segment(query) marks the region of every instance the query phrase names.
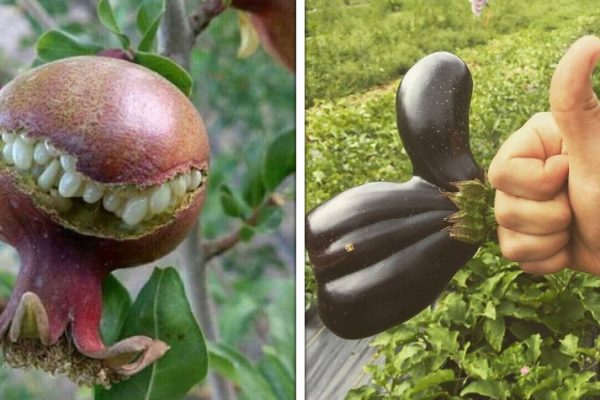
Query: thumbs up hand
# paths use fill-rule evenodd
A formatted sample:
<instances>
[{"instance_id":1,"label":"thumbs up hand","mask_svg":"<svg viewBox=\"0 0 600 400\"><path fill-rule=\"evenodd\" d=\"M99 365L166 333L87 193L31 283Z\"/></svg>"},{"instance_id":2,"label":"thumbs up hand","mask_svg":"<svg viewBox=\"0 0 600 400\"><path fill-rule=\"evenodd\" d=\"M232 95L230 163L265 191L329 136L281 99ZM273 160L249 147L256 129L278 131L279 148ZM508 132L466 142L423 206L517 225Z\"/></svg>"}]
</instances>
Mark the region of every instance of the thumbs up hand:
<instances>
[{"instance_id":1,"label":"thumbs up hand","mask_svg":"<svg viewBox=\"0 0 600 400\"><path fill-rule=\"evenodd\" d=\"M551 83L550 94L551 113L541 113L534 116L505 142L490 165L489 176L492 185L497 189L495 202L496 218L499 224L498 235L502 252L505 257L518 262L525 271L537 274L552 273L567 267L600 275L600 104L592 89L591 76L600 56L600 39L589 35L576 41L563 57L557 67Z\"/></svg>"}]
</instances>

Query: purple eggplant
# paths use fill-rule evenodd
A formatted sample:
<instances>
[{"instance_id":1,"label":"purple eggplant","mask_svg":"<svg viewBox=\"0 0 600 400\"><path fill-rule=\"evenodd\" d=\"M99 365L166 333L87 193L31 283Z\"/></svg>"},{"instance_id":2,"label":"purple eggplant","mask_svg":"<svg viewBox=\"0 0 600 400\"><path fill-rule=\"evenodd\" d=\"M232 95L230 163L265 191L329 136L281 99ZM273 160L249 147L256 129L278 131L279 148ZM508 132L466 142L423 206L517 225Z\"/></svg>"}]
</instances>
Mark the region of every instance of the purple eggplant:
<instances>
[{"instance_id":1,"label":"purple eggplant","mask_svg":"<svg viewBox=\"0 0 600 400\"><path fill-rule=\"evenodd\" d=\"M453 183L477 178L483 181L483 170L479 167L472 154L469 141L469 109L472 91L472 80L470 72L464 62L453 54L442 52L438 52L425 57L412 67L404 77L397 93L396 102L397 124L401 139L413 166L413 174L420 177L448 191L456 191Z\"/></svg>"},{"instance_id":2,"label":"purple eggplant","mask_svg":"<svg viewBox=\"0 0 600 400\"><path fill-rule=\"evenodd\" d=\"M413 166L413 179L403 183L380 182L367 184L347 190L313 209L306 217L306 246L318 286L318 311L323 322L331 331L343 338L355 339L373 335L409 319L434 302L453 276L477 251L479 243L459 241L451 232L459 211L455 194L463 181L483 182L483 172L474 159L470 149L468 116L472 87L471 73L461 59L449 53L434 53L421 60L408 71L398 90L396 109L399 133Z\"/></svg>"}]
</instances>

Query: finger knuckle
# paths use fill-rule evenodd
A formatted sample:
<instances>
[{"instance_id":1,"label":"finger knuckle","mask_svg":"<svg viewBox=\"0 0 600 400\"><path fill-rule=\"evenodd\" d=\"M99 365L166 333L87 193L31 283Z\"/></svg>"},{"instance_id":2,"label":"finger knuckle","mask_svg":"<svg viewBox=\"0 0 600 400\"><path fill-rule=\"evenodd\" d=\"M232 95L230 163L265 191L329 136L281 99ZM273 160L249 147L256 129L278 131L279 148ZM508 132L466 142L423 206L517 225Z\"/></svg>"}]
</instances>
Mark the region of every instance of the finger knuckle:
<instances>
[{"instance_id":1,"label":"finger knuckle","mask_svg":"<svg viewBox=\"0 0 600 400\"><path fill-rule=\"evenodd\" d=\"M493 160L491 164L488 173L488 179L493 187L499 190L501 190L505 187L509 177L508 171L504 168L502 168L501 162Z\"/></svg>"},{"instance_id":2,"label":"finger knuckle","mask_svg":"<svg viewBox=\"0 0 600 400\"><path fill-rule=\"evenodd\" d=\"M503 201L497 201L495 205L495 214L496 220L500 226L509 229L513 229L516 227L518 219L515 213L515 208L510 206L510 202L502 200Z\"/></svg>"},{"instance_id":3,"label":"finger knuckle","mask_svg":"<svg viewBox=\"0 0 600 400\"><path fill-rule=\"evenodd\" d=\"M507 240L500 244L502 253L504 257L511 261L517 261L523 260L526 253L526 251L521 244L514 240Z\"/></svg>"},{"instance_id":4,"label":"finger knuckle","mask_svg":"<svg viewBox=\"0 0 600 400\"><path fill-rule=\"evenodd\" d=\"M556 211L554 216L554 220L553 222L555 226L563 227L567 227L571 224L572 220L572 211L568 205L565 206L561 205Z\"/></svg>"},{"instance_id":5,"label":"finger knuckle","mask_svg":"<svg viewBox=\"0 0 600 400\"><path fill-rule=\"evenodd\" d=\"M555 196L556 192L556 184L555 180L550 177L546 175L542 175L539 179L536 180L535 186L531 186L538 194L539 200L546 200L551 199Z\"/></svg>"}]
</instances>

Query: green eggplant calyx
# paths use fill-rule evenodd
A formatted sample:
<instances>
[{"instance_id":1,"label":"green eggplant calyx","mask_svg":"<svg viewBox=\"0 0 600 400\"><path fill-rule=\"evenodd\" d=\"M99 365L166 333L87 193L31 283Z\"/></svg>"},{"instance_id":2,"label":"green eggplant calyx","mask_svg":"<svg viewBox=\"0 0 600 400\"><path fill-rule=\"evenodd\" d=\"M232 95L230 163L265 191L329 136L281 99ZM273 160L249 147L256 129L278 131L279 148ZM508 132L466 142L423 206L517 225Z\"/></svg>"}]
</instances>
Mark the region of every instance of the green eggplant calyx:
<instances>
[{"instance_id":1,"label":"green eggplant calyx","mask_svg":"<svg viewBox=\"0 0 600 400\"><path fill-rule=\"evenodd\" d=\"M463 242L470 244L481 244L488 240L495 233L497 225L494 215L493 200L494 202L494 190L487 180L485 177L485 183L478 179L469 180L453 183L457 190L456 192L446 192L444 193L459 210L446 219L451 224L448 228L449 236Z\"/></svg>"}]
</instances>

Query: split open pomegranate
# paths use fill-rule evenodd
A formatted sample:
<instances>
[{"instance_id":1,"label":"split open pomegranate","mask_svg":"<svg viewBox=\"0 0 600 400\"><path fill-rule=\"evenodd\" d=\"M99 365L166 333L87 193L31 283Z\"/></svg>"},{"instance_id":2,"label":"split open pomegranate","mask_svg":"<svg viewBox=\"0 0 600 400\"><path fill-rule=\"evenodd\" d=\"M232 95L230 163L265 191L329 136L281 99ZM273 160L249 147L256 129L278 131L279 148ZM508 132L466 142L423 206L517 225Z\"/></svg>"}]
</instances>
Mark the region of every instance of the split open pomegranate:
<instances>
[{"instance_id":1,"label":"split open pomegranate","mask_svg":"<svg viewBox=\"0 0 600 400\"><path fill-rule=\"evenodd\" d=\"M102 305L102 281L113 270L153 261L174 249L195 223L204 199L208 169L209 147L203 122L189 99L166 79L151 71L127 61L103 57L75 57L47 64L20 75L0 90L0 125L2 156L0 162L0 238L16 248L21 258L21 267L13 292L0 318L0 338L7 362L16 366L33 366L64 374L81 383L106 385L139 371L163 355L169 345L152 338L140 336L131 337L109 346L105 345L99 333Z\"/></svg>"}]
</instances>

